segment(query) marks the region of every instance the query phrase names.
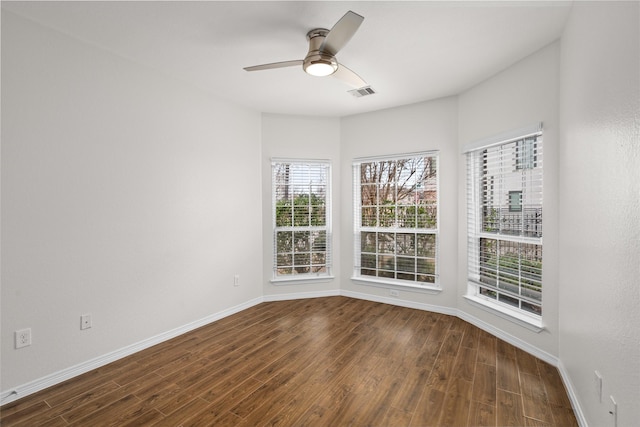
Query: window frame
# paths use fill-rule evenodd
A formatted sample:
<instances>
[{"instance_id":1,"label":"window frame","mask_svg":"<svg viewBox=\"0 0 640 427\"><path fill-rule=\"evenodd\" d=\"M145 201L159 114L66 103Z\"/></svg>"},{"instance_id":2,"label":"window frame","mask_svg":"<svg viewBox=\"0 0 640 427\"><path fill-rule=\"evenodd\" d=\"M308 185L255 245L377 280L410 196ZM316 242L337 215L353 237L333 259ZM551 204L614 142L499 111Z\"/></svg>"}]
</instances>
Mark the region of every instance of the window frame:
<instances>
[{"instance_id":1,"label":"window frame","mask_svg":"<svg viewBox=\"0 0 640 427\"><path fill-rule=\"evenodd\" d=\"M416 291L432 293L441 291L439 276L439 219L440 215L439 166L439 150L408 153L381 156L357 158L353 160L353 225L354 229L353 268L352 280L360 284L387 288L405 289L409 288ZM422 157L433 157L435 164L435 226L431 228L419 227L398 227L398 217L395 213L394 226L388 227L362 225L362 213L363 207L361 189L361 165L369 163L416 159ZM362 241L361 237L363 233L376 233L376 250L368 255L376 255L376 267L372 269L378 272L385 269L378 267L380 261L379 234L388 233L394 234L393 243L394 249L393 256L395 264L395 268L387 273L394 272L395 278L362 274L363 267L362 256ZM419 255L417 246L414 255L406 255L397 252L398 234L405 235L414 235L414 246L420 236L434 235L432 251L434 256ZM409 272L398 268L398 258L403 259L407 257L415 259L414 272ZM416 280L408 280L396 277L403 274L407 276L433 276L433 282L424 282ZM424 269L429 260L433 260L434 265L432 273L420 273L418 264L419 261ZM391 209L397 209L400 205L396 202ZM418 213L418 203L414 205L410 204L405 206L415 206ZM377 207L381 206L378 202Z\"/></svg>"},{"instance_id":2,"label":"window frame","mask_svg":"<svg viewBox=\"0 0 640 427\"><path fill-rule=\"evenodd\" d=\"M272 222L272 277L270 282L276 285L305 284L305 283L331 281L334 277L332 273L332 229L331 225L332 213L332 166L330 160L322 159L271 158ZM324 225L311 225L312 217L311 211L309 211L309 225L294 225L295 220L292 216L292 224L283 226L277 224L278 197L277 190L278 182L276 182L276 165L285 165L301 167L319 167L323 172L325 181L324 210ZM324 271L286 274L279 273L278 253L278 233L295 233L299 232L320 233L324 232L324 254L325 258ZM323 264L312 264L313 251L312 247L313 241L306 244L309 249L309 264L300 265L296 267L310 267ZM292 193L292 215L296 215L293 211L295 207L294 194ZM295 259L295 251L292 245L290 256ZM294 260L290 268L295 269L296 265ZM289 253L281 252L281 255ZM313 205L309 205L310 210Z\"/></svg>"},{"instance_id":3,"label":"window frame","mask_svg":"<svg viewBox=\"0 0 640 427\"><path fill-rule=\"evenodd\" d=\"M526 231L524 217L520 225L520 235L509 234L513 231L503 233L483 230L483 212L482 183L482 173L484 166L480 155L486 150L515 144L514 150L516 154L513 174L524 173L529 169L538 169L540 177L526 182L539 184L539 189L535 194L539 197L540 225L542 220L543 198L543 180L544 174L542 152L543 143L542 122L470 144L462 149L467 158L467 273L467 291L464 297L472 304L534 331L539 332L544 329L543 320L543 295L544 289L543 264L543 240L541 227L532 233ZM518 307L499 300L498 295L491 297L481 293L482 288L491 290L492 286L481 282L482 258L487 258L487 253L481 254L482 241L495 240L498 249L503 241L507 245L518 245L518 270L522 275L524 252L533 248L540 253L539 285L540 299L534 303L541 307L541 314L534 313L519 307L527 301L521 276L519 277L517 288L520 296L515 298L518 302ZM507 192L506 208L510 212L525 215L522 189ZM520 210L512 210L512 193L520 193ZM509 170L508 165L502 159L497 162L503 170ZM527 145L526 159L526 167L523 167L523 161L520 157ZM496 275L505 274L498 264L495 271ZM536 139L530 148L527 141L531 138ZM505 289L495 285L495 290L499 293ZM506 297L513 298L513 294L505 293Z\"/></svg>"}]
</instances>

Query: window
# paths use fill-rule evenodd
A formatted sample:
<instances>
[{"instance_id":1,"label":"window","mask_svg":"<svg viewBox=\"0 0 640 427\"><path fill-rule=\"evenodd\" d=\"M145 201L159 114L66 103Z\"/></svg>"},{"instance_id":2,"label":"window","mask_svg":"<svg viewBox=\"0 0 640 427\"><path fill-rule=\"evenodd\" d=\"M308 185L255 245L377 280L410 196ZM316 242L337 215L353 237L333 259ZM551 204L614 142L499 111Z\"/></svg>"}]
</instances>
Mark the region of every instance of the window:
<instances>
[{"instance_id":1,"label":"window","mask_svg":"<svg viewBox=\"0 0 640 427\"><path fill-rule=\"evenodd\" d=\"M538 324L542 314L542 181L543 177L542 160L542 127L538 125L518 136L492 143L485 143L467 150L468 266L469 296L477 298L480 302L533 324Z\"/></svg>"},{"instance_id":2,"label":"window","mask_svg":"<svg viewBox=\"0 0 640 427\"><path fill-rule=\"evenodd\" d=\"M522 210L522 191L509 191L509 212L521 212Z\"/></svg>"},{"instance_id":3,"label":"window","mask_svg":"<svg viewBox=\"0 0 640 427\"><path fill-rule=\"evenodd\" d=\"M273 250L274 254L273 265L273 277L275 281L279 279L309 279L329 276L331 272L331 254L330 245L331 239L330 216L330 163L326 161L305 161L273 160L272 165L273 225Z\"/></svg>"},{"instance_id":4,"label":"window","mask_svg":"<svg viewBox=\"0 0 640 427\"><path fill-rule=\"evenodd\" d=\"M421 153L390 158L360 159L354 162L354 222L355 239L354 279L418 287L436 287L438 274L437 258L438 236L438 158L436 153Z\"/></svg>"}]
</instances>

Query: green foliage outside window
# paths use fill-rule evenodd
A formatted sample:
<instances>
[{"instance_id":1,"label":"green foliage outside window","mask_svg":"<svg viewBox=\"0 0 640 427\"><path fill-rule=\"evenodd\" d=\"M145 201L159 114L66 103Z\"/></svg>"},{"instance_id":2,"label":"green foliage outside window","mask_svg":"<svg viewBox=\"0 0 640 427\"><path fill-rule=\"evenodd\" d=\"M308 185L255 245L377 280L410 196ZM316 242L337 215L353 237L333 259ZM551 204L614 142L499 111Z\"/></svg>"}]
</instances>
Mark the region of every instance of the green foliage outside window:
<instances>
[{"instance_id":1,"label":"green foliage outside window","mask_svg":"<svg viewBox=\"0 0 640 427\"><path fill-rule=\"evenodd\" d=\"M322 226L326 225L326 210L324 197L319 196L315 194L298 194L292 199L282 199L277 201L276 206L276 227L299 226Z\"/></svg>"}]
</instances>

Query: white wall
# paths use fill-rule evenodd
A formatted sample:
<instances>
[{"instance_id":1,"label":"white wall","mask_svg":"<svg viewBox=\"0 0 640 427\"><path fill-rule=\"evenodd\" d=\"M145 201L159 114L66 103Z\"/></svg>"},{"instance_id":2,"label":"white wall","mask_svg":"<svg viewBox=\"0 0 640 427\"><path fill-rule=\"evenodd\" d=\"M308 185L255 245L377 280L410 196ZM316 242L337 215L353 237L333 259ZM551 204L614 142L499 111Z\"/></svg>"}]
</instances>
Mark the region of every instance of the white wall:
<instances>
[{"instance_id":1,"label":"white wall","mask_svg":"<svg viewBox=\"0 0 640 427\"><path fill-rule=\"evenodd\" d=\"M575 2L562 39L560 102L561 131L560 168L560 293L560 359L570 377L589 424L593 426L614 426L608 411L608 396L613 395L618 403L618 426L636 426L640 417L640 231L640 2ZM603 403L599 402L594 387L594 369L603 375Z\"/></svg>"},{"instance_id":2,"label":"white wall","mask_svg":"<svg viewBox=\"0 0 640 427\"><path fill-rule=\"evenodd\" d=\"M460 150L467 143L543 121L544 161L543 203L544 207L543 228L544 245L543 250L543 321L545 330L537 333L474 306L464 299L467 288L466 160L464 155L458 154L458 180L457 195L459 201L458 218L458 309L493 326L507 334L525 342L554 357L558 355L558 229L557 217L558 213L557 190L558 170L557 163L558 141L558 101L559 43L554 43L528 57L459 96L459 132Z\"/></svg>"},{"instance_id":3,"label":"white wall","mask_svg":"<svg viewBox=\"0 0 640 427\"><path fill-rule=\"evenodd\" d=\"M353 273L353 215L352 162L354 158L370 156L390 155L433 150L439 150L439 256L438 261L442 292L430 293L401 289L399 297L392 297L393 301L401 304L416 303L420 306L448 312L455 308L456 298L457 184L457 101L455 97L450 97L371 113L344 117L341 122L341 206L342 229L341 288L347 292L355 292L376 300L389 299L389 287L377 287L358 284L350 280Z\"/></svg>"},{"instance_id":4,"label":"white wall","mask_svg":"<svg viewBox=\"0 0 640 427\"><path fill-rule=\"evenodd\" d=\"M2 356L1 378L3 391L195 321L262 296L260 114L218 102L198 90L3 11L2 16ZM13 331L31 327L34 345L15 351ZM93 315L93 328L80 332L80 314ZM233 288L233 274L241 271L241 287Z\"/></svg>"},{"instance_id":5,"label":"white wall","mask_svg":"<svg viewBox=\"0 0 640 427\"><path fill-rule=\"evenodd\" d=\"M263 278L264 294L266 299L281 299L294 294L298 297L306 293L310 295L337 294L340 286L340 238L341 234L340 209L340 122L338 118L309 117L271 114L262 114L262 166L263 218L262 222L263 232ZM330 160L332 164L332 212L333 252L334 260L332 272L335 278L321 283L274 284L270 282L272 278L273 252L271 174L271 160L275 157L297 159L319 159Z\"/></svg>"},{"instance_id":6,"label":"white wall","mask_svg":"<svg viewBox=\"0 0 640 427\"><path fill-rule=\"evenodd\" d=\"M262 115L215 101L201 92L7 13L2 12L2 355L2 391L257 298L284 298L293 294L342 291L392 302L388 289L357 285L350 280L353 267L351 161L355 157L440 149L440 265L442 292L434 295L401 290L397 303L461 312L559 359L589 425L610 425L605 404L597 402L593 390L593 370L603 373L605 398L612 393L619 404L619 426L632 425L640 416L640 330L638 278L640 274L640 175L638 134L639 88L638 3L575 3L562 41L549 46L459 96L339 119ZM544 332L537 334L467 304L463 297L466 290L466 227L464 143L542 120L545 129ZM271 285L271 205L269 161L271 157L329 158L333 164L335 281L312 285L278 286ZM13 330L32 327L34 345L14 351ZM95 327L79 331L79 316L90 311ZM249 164L240 173L233 158ZM236 272L241 276L239 288L231 286Z\"/></svg>"}]
</instances>

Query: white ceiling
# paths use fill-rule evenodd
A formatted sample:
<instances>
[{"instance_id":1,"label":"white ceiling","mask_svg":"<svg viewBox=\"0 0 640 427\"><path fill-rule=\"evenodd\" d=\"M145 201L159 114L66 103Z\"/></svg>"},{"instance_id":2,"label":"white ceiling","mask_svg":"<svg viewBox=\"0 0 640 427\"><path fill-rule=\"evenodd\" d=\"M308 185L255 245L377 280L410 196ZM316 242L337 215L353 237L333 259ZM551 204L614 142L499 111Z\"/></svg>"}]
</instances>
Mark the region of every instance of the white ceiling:
<instances>
[{"instance_id":1,"label":"white ceiling","mask_svg":"<svg viewBox=\"0 0 640 427\"><path fill-rule=\"evenodd\" d=\"M398 106L460 93L559 38L572 3L553 1L518 2L338 1L221 2L217 1L65 2L1 2L3 8L181 80L189 82L222 98L263 112L329 116L343 116ZM346 92L350 87L331 77L320 78L307 75L298 67L252 72L243 71L243 67L271 62L303 59L307 51L306 32L317 27L329 28L350 9L366 18L359 30L336 58L358 74L378 92L368 97L356 98Z\"/></svg>"}]
</instances>

